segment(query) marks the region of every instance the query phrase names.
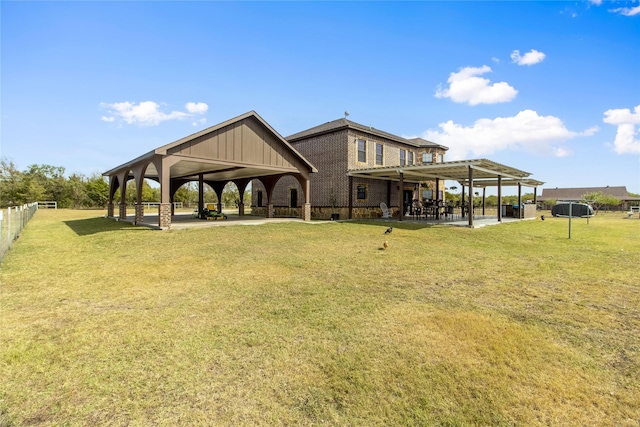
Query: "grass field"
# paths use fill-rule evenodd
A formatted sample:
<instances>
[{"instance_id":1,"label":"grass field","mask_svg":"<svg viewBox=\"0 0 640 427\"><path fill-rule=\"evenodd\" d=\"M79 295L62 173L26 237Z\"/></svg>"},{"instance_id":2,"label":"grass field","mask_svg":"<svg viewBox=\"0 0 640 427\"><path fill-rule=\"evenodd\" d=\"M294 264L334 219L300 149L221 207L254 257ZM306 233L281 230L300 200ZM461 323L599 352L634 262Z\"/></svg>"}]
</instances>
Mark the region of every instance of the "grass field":
<instances>
[{"instance_id":1,"label":"grass field","mask_svg":"<svg viewBox=\"0 0 640 427\"><path fill-rule=\"evenodd\" d=\"M567 220L554 218L473 229L395 223L391 236L382 236L388 224L372 222L295 223L157 231L101 218L97 212L40 210L2 262L0 273L0 426L185 425L243 426L290 425L393 426L640 426L640 221L623 219L621 214L598 215L589 221L573 219L571 240L567 238Z\"/></svg>"}]
</instances>

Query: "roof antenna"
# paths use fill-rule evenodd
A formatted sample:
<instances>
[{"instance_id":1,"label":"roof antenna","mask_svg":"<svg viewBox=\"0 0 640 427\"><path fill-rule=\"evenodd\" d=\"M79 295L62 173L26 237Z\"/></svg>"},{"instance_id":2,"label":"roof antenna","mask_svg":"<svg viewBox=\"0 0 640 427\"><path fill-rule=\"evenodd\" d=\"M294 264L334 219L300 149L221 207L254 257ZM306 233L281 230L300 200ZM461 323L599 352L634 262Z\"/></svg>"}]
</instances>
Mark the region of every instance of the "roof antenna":
<instances>
[{"instance_id":1,"label":"roof antenna","mask_svg":"<svg viewBox=\"0 0 640 427\"><path fill-rule=\"evenodd\" d=\"M349 112L347 111L344 112L345 119L349 116Z\"/></svg>"}]
</instances>

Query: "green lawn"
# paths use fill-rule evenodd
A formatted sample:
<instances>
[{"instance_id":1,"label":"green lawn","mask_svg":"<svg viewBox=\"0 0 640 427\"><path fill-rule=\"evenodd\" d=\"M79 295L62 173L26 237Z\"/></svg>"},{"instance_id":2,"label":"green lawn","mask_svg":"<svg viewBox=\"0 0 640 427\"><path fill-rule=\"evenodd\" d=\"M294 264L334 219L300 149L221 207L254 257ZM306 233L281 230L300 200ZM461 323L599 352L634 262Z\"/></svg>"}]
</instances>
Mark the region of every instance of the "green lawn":
<instances>
[{"instance_id":1,"label":"green lawn","mask_svg":"<svg viewBox=\"0 0 640 427\"><path fill-rule=\"evenodd\" d=\"M570 241L566 219L550 218L474 229L395 223L392 235L383 236L388 223L360 222L294 223L157 231L102 218L99 212L51 210L38 212L0 266L0 426L185 425L246 426L272 425L425 426L639 426L640 418L640 221L612 213L574 221Z\"/></svg>"}]
</instances>

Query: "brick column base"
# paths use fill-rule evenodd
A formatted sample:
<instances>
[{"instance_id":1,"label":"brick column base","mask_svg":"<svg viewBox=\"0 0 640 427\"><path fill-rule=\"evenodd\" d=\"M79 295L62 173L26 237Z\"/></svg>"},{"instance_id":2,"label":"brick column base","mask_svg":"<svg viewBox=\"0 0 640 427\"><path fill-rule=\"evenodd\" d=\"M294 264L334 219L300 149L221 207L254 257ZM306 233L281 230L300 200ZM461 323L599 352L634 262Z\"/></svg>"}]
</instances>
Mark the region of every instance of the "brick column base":
<instances>
[{"instance_id":1,"label":"brick column base","mask_svg":"<svg viewBox=\"0 0 640 427\"><path fill-rule=\"evenodd\" d=\"M171 223L172 203L161 203L158 208L159 210L159 222L158 224L160 228L170 228Z\"/></svg>"},{"instance_id":2,"label":"brick column base","mask_svg":"<svg viewBox=\"0 0 640 427\"><path fill-rule=\"evenodd\" d=\"M267 207L267 218L273 218L275 216L274 213L274 209L273 204L269 204Z\"/></svg>"},{"instance_id":3,"label":"brick column base","mask_svg":"<svg viewBox=\"0 0 640 427\"><path fill-rule=\"evenodd\" d=\"M120 204L119 207L119 219L124 220L126 220L127 212L127 208L126 204Z\"/></svg>"},{"instance_id":4,"label":"brick column base","mask_svg":"<svg viewBox=\"0 0 640 427\"><path fill-rule=\"evenodd\" d=\"M114 205L113 203L109 203L107 207L107 216L111 218L115 217L114 216Z\"/></svg>"},{"instance_id":5,"label":"brick column base","mask_svg":"<svg viewBox=\"0 0 640 427\"><path fill-rule=\"evenodd\" d=\"M239 216L244 216L244 206L245 208L244 204L239 204L238 207L238 212Z\"/></svg>"},{"instance_id":6,"label":"brick column base","mask_svg":"<svg viewBox=\"0 0 640 427\"><path fill-rule=\"evenodd\" d=\"M305 221L310 221L311 219L311 204L309 203L305 203L303 206L302 219Z\"/></svg>"},{"instance_id":7,"label":"brick column base","mask_svg":"<svg viewBox=\"0 0 640 427\"><path fill-rule=\"evenodd\" d=\"M137 224L142 223L144 219L144 205L142 204L136 204L135 207L135 222L133 223Z\"/></svg>"}]
</instances>

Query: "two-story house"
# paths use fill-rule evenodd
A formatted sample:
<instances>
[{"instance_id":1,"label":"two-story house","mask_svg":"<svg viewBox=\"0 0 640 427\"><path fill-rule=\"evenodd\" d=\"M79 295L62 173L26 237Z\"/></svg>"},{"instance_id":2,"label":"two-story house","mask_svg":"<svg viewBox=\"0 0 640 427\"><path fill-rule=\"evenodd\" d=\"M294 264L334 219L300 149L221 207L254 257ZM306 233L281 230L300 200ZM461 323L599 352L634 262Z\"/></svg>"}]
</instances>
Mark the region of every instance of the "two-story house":
<instances>
[{"instance_id":1,"label":"two-story house","mask_svg":"<svg viewBox=\"0 0 640 427\"><path fill-rule=\"evenodd\" d=\"M407 210L414 200L421 200L425 197L443 199L443 192L433 193L435 183L406 180L400 189L397 182L355 176L350 180L349 173L365 169L428 164L443 162L447 147L419 138L408 139L341 118L286 137L287 142L316 167L318 172L311 176L311 217L315 219L342 218L373 218L381 216L380 202L384 203L395 211L399 209L399 192L402 192L403 209ZM301 197L302 189L299 182L294 177L284 177L274 186L270 201L276 216L299 216L303 201ZM252 182L252 211L258 215L267 215L267 199L266 188L258 179Z\"/></svg>"}]
</instances>

